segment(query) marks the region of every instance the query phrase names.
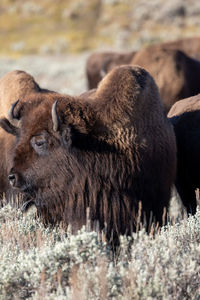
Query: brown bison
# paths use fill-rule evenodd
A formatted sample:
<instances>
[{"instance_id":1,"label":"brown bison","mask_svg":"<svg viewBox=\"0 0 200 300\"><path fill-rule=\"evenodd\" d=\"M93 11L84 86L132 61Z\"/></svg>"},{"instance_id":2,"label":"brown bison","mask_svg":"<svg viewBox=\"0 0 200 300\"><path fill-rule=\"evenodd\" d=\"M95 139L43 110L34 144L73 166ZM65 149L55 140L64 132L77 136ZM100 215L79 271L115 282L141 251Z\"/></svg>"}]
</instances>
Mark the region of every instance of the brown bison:
<instances>
[{"instance_id":1,"label":"brown bison","mask_svg":"<svg viewBox=\"0 0 200 300\"><path fill-rule=\"evenodd\" d=\"M86 64L86 73L88 84L88 89L92 89L97 88L98 83L99 83L106 74L109 71L115 67L120 65L129 64L136 52L135 51L131 51L131 52L124 53L110 52L92 53L88 58Z\"/></svg>"},{"instance_id":2,"label":"brown bison","mask_svg":"<svg viewBox=\"0 0 200 300\"><path fill-rule=\"evenodd\" d=\"M142 220L146 219L146 227L153 220L161 225L163 221L163 211L168 207L171 187L175 179L176 161L176 144L173 129L164 112L157 88L152 77L144 69L137 67L124 66L116 68L103 79L95 92L77 97L55 94L30 96L24 103L16 103L12 113L15 119L20 120L20 127L14 126L5 118L0 120L0 126L17 137L17 141L13 156L9 179L12 186L33 197L38 213L42 217L44 222L54 224L61 221L67 224L71 224L74 231L86 223L88 210L92 229L98 224L99 230L105 230L107 240L117 244L119 234L129 234L136 229L140 202L142 207Z\"/></svg>"},{"instance_id":3,"label":"brown bison","mask_svg":"<svg viewBox=\"0 0 200 300\"><path fill-rule=\"evenodd\" d=\"M94 53L90 55L86 63L86 72L88 84L88 88L91 89L96 88L98 84L105 75L115 67L126 64L133 64L133 58L135 57L136 51L124 53L114 52L106 52ZM144 49L150 53L153 53L157 49L164 49L162 48L168 49L181 50L187 55L200 60L200 37L193 37L189 38L185 38L173 41L169 41L164 43L154 44L149 46ZM145 68L149 65L145 66Z\"/></svg>"},{"instance_id":4,"label":"brown bison","mask_svg":"<svg viewBox=\"0 0 200 300\"><path fill-rule=\"evenodd\" d=\"M200 92L200 86L199 82L200 74L200 62L188 56L179 50L161 48L157 48L152 51L147 48L138 52L132 60L132 64L138 65L147 69L154 78L158 86L160 94L164 104L165 110L168 112L172 105L177 101L181 99L196 95Z\"/></svg>"},{"instance_id":5,"label":"brown bison","mask_svg":"<svg viewBox=\"0 0 200 300\"><path fill-rule=\"evenodd\" d=\"M7 116L10 107L12 103L18 99L24 99L29 95L33 93L47 93L47 90L42 90L39 86L35 81L33 77L25 72L16 70L9 72L0 79L0 116L3 117ZM14 147L15 141L15 136L10 135L1 128L0 129L0 150L1 154L0 167L0 194L5 193L8 199L10 195L10 185L8 179L8 173L10 169L10 161L9 157Z\"/></svg>"},{"instance_id":6,"label":"brown bison","mask_svg":"<svg viewBox=\"0 0 200 300\"><path fill-rule=\"evenodd\" d=\"M188 213L194 214L196 211L196 206L197 206L195 189L200 188L200 178L199 174L200 166L200 102L200 93L199 95L180 101L174 104L169 112L168 116L173 125L176 136L177 144L177 170L176 187L179 194L183 203L186 208Z\"/></svg>"}]
</instances>

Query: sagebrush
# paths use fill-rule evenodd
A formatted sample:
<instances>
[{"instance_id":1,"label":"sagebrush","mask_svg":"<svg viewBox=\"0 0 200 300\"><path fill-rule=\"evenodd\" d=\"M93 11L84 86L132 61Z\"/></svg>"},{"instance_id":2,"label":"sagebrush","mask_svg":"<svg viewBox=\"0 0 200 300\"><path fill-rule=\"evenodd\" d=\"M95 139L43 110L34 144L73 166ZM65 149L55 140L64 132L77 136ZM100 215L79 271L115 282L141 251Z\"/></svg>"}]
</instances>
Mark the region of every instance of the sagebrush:
<instances>
[{"instance_id":1,"label":"sagebrush","mask_svg":"<svg viewBox=\"0 0 200 300\"><path fill-rule=\"evenodd\" d=\"M0 210L0 258L0 299L96 299L181 299L200 299L200 210L193 216L174 225L168 225L155 235L148 235L142 230L133 234L131 243L129 238L121 237L121 246L118 254L113 255L107 245L103 243L99 232L91 232L84 228L75 235L64 231L62 227L52 228L45 228L32 212L25 216L18 210L7 205Z\"/></svg>"}]
</instances>

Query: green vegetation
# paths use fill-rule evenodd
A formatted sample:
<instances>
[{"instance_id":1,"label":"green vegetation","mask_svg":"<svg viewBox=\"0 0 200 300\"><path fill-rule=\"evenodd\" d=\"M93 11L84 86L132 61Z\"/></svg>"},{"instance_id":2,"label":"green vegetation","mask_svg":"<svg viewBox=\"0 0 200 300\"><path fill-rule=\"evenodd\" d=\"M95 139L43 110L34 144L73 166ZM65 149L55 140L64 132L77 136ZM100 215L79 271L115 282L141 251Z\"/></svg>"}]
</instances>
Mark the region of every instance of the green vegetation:
<instances>
[{"instance_id":1,"label":"green vegetation","mask_svg":"<svg viewBox=\"0 0 200 300\"><path fill-rule=\"evenodd\" d=\"M154 236L148 235L143 231L133 234L133 241L132 246L124 236L121 240L121 248L119 254L113 259L108 247L100 241L100 233L92 232L83 228L77 235L71 235L70 230L66 233L61 227L52 229L46 228L34 217L34 213L30 212L24 217L20 211L13 209L8 205L0 210L0 299L80 299L84 300L97 299L137 299L141 300L152 299L199 299L200 293L200 211L194 216L180 222L175 225L164 228Z\"/></svg>"}]
</instances>

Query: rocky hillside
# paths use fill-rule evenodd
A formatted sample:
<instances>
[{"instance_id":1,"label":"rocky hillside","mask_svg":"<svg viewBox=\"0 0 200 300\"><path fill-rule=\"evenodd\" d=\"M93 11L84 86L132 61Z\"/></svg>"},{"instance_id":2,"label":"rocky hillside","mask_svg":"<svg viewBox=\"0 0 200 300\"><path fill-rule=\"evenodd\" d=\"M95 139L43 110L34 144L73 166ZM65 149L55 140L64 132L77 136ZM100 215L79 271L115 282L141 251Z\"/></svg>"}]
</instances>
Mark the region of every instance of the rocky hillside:
<instances>
[{"instance_id":1,"label":"rocky hillside","mask_svg":"<svg viewBox=\"0 0 200 300\"><path fill-rule=\"evenodd\" d=\"M185 36L198 35L200 31L200 1L192 0L176 0L172 1L152 0L150 1L142 0L57 0L1 0L0 5L0 54L7 55L35 54L50 54L71 53L96 49L114 48L115 49L138 49L141 45L159 41L176 39Z\"/></svg>"}]
</instances>

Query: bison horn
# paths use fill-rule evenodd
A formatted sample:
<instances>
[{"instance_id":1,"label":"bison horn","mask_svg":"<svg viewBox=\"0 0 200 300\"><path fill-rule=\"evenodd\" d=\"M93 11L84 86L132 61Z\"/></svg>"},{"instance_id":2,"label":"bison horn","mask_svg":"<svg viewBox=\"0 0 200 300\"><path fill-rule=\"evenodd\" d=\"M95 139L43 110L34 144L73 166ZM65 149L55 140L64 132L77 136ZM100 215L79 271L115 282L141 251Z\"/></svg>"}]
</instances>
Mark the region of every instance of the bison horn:
<instances>
[{"instance_id":1,"label":"bison horn","mask_svg":"<svg viewBox=\"0 0 200 300\"><path fill-rule=\"evenodd\" d=\"M57 112L57 102L59 101L55 101L52 107L52 117L53 125L53 129L55 132L58 131L59 127L59 120Z\"/></svg>"},{"instance_id":2,"label":"bison horn","mask_svg":"<svg viewBox=\"0 0 200 300\"><path fill-rule=\"evenodd\" d=\"M17 119L14 115L14 110L19 101L18 99L17 101L12 104L8 112L8 119L12 125L16 126L17 128L18 126L18 121L19 123L18 117Z\"/></svg>"}]
</instances>

